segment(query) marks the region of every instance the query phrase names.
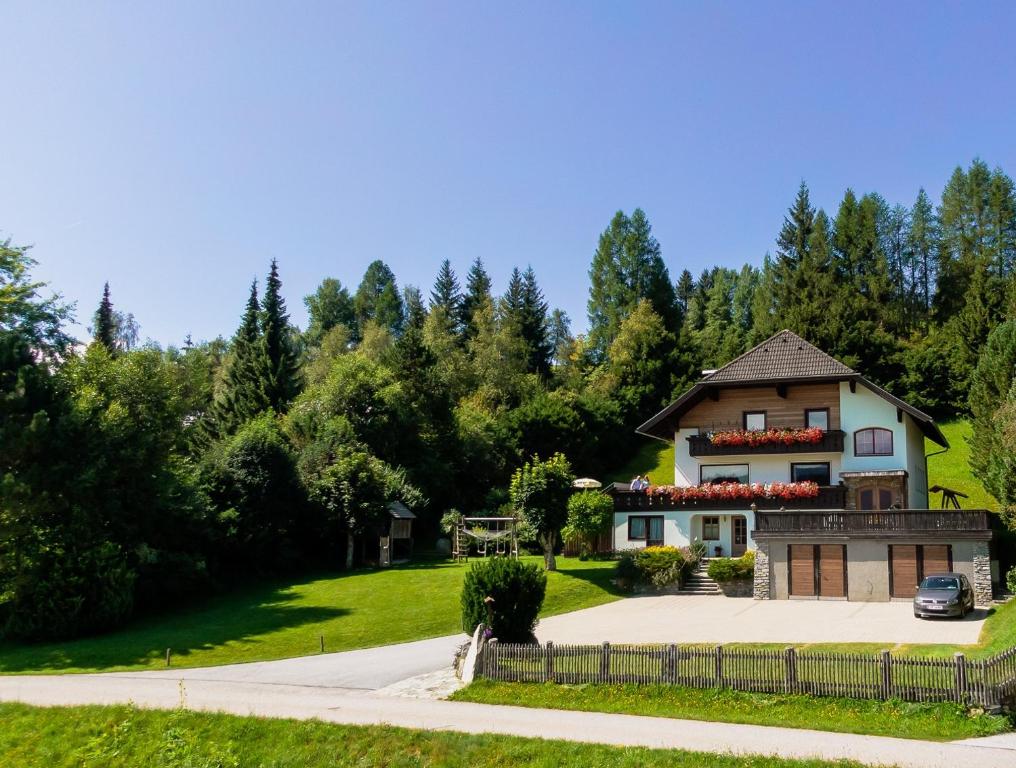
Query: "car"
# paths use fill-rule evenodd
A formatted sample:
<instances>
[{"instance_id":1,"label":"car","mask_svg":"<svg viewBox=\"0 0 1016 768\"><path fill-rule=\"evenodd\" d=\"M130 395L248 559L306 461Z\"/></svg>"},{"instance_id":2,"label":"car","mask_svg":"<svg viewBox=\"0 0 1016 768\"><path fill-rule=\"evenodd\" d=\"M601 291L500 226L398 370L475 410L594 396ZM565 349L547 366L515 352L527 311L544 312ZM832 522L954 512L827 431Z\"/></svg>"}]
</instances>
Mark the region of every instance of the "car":
<instances>
[{"instance_id":1,"label":"car","mask_svg":"<svg viewBox=\"0 0 1016 768\"><path fill-rule=\"evenodd\" d=\"M913 600L914 615L918 618L925 618L933 616L949 616L962 618L974 609L975 601L972 588L966 576L958 573L940 573L926 576L920 584Z\"/></svg>"}]
</instances>

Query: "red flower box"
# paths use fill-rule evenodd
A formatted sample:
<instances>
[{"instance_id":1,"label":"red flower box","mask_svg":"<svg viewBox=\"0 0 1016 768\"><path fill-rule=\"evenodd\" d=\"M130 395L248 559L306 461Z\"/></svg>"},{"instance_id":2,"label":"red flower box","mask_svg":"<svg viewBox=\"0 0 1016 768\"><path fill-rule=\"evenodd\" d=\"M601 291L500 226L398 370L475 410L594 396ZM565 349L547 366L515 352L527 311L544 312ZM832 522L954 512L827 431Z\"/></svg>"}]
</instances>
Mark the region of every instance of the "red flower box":
<instances>
[{"instance_id":1,"label":"red flower box","mask_svg":"<svg viewBox=\"0 0 1016 768\"><path fill-rule=\"evenodd\" d=\"M825 433L821 428L813 427L805 428L770 428L762 430L734 430L715 432L709 436L711 444L719 446L745 446L752 447L766 445L774 445L817 444L821 442Z\"/></svg>"},{"instance_id":2,"label":"red flower box","mask_svg":"<svg viewBox=\"0 0 1016 768\"><path fill-rule=\"evenodd\" d=\"M817 483L809 481L799 482L747 483L715 483L692 486L675 486L671 485L651 486L646 492L652 496L669 498L674 504L692 501L729 500L750 500L759 498L784 500L816 498L819 494L819 487Z\"/></svg>"}]
</instances>

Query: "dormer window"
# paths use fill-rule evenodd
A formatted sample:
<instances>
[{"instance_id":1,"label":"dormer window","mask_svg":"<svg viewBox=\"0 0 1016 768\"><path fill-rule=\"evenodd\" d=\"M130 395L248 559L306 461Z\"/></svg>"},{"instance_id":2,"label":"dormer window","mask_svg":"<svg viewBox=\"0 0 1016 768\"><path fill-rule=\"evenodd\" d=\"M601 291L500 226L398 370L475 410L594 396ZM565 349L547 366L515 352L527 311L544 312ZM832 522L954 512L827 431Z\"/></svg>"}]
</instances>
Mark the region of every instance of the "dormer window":
<instances>
[{"instance_id":1,"label":"dormer window","mask_svg":"<svg viewBox=\"0 0 1016 768\"><path fill-rule=\"evenodd\" d=\"M743 414L744 430L766 430L766 411L750 411Z\"/></svg>"},{"instance_id":2,"label":"dormer window","mask_svg":"<svg viewBox=\"0 0 1016 768\"><path fill-rule=\"evenodd\" d=\"M868 428L859 430L854 433L854 456L893 456L893 434L891 430L883 428Z\"/></svg>"}]
</instances>

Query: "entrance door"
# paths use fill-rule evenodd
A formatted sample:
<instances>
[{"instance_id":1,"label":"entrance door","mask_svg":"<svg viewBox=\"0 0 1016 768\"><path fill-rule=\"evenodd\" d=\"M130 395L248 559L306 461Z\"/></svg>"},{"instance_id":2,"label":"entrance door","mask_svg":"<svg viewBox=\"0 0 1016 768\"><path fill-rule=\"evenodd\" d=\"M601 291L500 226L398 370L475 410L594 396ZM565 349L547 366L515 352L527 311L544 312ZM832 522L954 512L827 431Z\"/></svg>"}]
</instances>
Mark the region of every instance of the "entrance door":
<instances>
[{"instance_id":1,"label":"entrance door","mask_svg":"<svg viewBox=\"0 0 1016 768\"><path fill-rule=\"evenodd\" d=\"M890 488L882 487L870 487L859 490L859 505L860 509L865 511L872 510L885 510L889 509L893 502L893 492Z\"/></svg>"},{"instance_id":2,"label":"entrance door","mask_svg":"<svg viewBox=\"0 0 1016 768\"><path fill-rule=\"evenodd\" d=\"M846 545L819 545L819 594L823 597L846 597Z\"/></svg>"},{"instance_id":3,"label":"entrance door","mask_svg":"<svg viewBox=\"0 0 1016 768\"><path fill-rule=\"evenodd\" d=\"M732 516L732 557L739 557L746 553L747 546L747 522L745 516Z\"/></svg>"},{"instance_id":4,"label":"entrance door","mask_svg":"<svg viewBox=\"0 0 1016 768\"><path fill-rule=\"evenodd\" d=\"M916 593L919 581L918 564L918 547L914 545L890 545L889 549L890 571L890 588L892 597L907 598L912 598Z\"/></svg>"},{"instance_id":5,"label":"entrance door","mask_svg":"<svg viewBox=\"0 0 1016 768\"><path fill-rule=\"evenodd\" d=\"M800 597L815 597L815 547L811 545L792 545L788 547L789 595Z\"/></svg>"}]
</instances>

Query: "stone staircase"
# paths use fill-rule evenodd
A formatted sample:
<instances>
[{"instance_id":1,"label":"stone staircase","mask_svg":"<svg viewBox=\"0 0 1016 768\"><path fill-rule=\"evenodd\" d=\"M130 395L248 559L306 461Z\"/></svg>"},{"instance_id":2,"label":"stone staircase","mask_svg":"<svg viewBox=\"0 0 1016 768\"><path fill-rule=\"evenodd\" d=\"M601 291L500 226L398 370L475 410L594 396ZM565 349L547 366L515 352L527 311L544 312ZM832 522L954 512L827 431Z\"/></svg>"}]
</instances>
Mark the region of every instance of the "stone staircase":
<instances>
[{"instance_id":1,"label":"stone staircase","mask_svg":"<svg viewBox=\"0 0 1016 768\"><path fill-rule=\"evenodd\" d=\"M718 595L722 594L721 590L716 582L709 578L707 571L709 559L704 557L699 563L697 568L689 575L686 581L679 590L680 594L703 595Z\"/></svg>"}]
</instances>

